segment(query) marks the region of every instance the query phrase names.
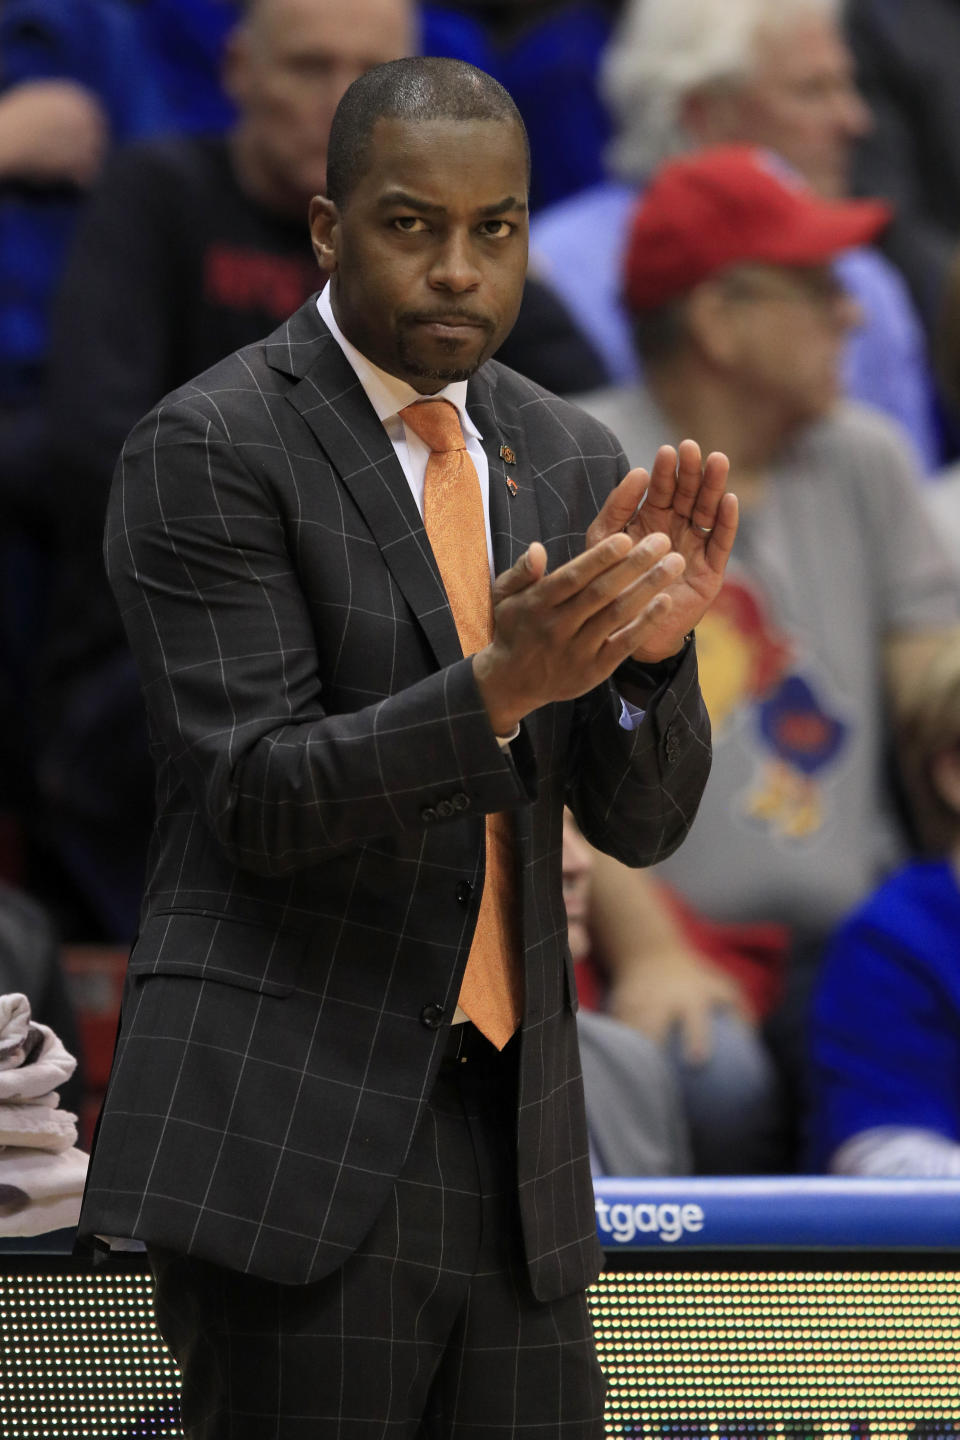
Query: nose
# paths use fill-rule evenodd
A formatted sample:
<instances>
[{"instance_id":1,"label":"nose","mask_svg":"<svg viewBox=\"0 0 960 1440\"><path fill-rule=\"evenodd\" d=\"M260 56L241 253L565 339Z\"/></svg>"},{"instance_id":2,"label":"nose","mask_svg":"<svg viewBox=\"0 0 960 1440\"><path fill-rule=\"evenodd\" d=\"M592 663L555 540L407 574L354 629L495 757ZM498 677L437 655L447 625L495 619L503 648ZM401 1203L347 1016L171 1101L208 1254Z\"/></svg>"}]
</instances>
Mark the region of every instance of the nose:
<instances>
[{"instance_id":1,"label":"nose","mask_svg":"<svg viewBox=\"0 0 960 1440\"><path fill-rule=\"evenodd\" d=\"M446 236L436 255L430 271L430 282L433 287L456 293L464 293L476 288L480 281L481 275L472 250L470 235L456 228Z\"/></svg>"},{"instance_id":2,"label":"nose","mask_svg":"<svg viewBox=\"0 0 960 1440\"><path fill-rule=\"evenodd\" d=\"M852 82L841 88L837 95L837 116L838 126L847 137L853 140L861 139L873 129L873 117L869 106Z\"/></svg>"}]
</instances>

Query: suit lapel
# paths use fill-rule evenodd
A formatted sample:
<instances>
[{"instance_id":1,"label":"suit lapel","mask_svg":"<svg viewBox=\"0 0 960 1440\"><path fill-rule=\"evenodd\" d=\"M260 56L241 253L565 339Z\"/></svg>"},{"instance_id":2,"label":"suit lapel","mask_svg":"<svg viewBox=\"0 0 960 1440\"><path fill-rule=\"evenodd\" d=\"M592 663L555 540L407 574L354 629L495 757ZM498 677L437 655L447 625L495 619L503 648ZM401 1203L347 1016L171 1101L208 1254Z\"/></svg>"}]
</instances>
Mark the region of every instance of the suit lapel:
<instances>
[{"instance_id":1,"label":"suit lapel","mask_svg":"<svg viewBox=\"0 0 960 1440\"><path fill-rule=\"evenodd\" d=\"M499 405L494 371L485 368L474 376L468 389L468 409L483 437L482 443L489 464L489 508L495 573L499 574L516 563L532 541L540 538L542 529L529 447L529 438L515 412Z\"/></svg>"},{"instance_id":2,"label":"suit lapel","mask_svg":"<svg viewBox=\"0 0 960 1440\"><path fill-rule=\"evenodd\" d=\"M271 367L297 380L287 396L313 433L362 514L397 585L424 630L439 665L450 664L462 655L456 628L423 523L388 436L348 362L319 317L314 296L265 342L266 360ZM467 409L480 430L489 468L489 503L495 574L511 567L542 531L529 438L514 407L498 403L495 369L484 367L469 381Z\"/></svg>"},{"instance_id":3,"label":"suit lapel","mask_svg":"<svg viewBox=\"0 0 960 1440\"><path fill-rule=\"evenodd\" d=\"M440 666L452 663L463 654L442 583L417 507L390 440L349 364L322 322L312 299L267 341L266 354L270 366L300 379L287 396L306 422L359 509L397 585L421 625Z\"/></svg>"}]
</instances>

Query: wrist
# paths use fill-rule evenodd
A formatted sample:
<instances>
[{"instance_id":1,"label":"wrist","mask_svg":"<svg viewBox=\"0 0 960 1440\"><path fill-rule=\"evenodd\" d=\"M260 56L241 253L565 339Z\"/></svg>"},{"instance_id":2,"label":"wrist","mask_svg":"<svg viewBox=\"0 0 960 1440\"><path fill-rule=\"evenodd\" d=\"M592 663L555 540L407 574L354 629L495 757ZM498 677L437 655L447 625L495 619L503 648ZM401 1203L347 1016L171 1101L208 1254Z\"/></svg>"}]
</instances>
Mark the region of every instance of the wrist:
<instances>
[{"instance_id":1,"label":"wrist","mask_svg":"<svg viewBox=\"0 0 960 1440\"><path fill-rule=\"evenodd\" d=\"M656 660L640 658L635 654L623 661L613 673L615 682L640 684L648 688L652 682L656 686L674 675L694 642L694 631L690 630L684 637L678 650L667 656Z\"/></svg>"},{"instance_id":2,"label":"wrist","mask_svg":"<svg viewBox=\"0 0 960 1440\"><path fill-rule=\"evenodd\" d=\"M507 685L492 653L493 646L489 646L472 656L474 680L483 703L494 735L500 743L508 742L518 734L520 725L527 711L519 700L511 694L511 686Z\"/></svg>"}]
</instances>

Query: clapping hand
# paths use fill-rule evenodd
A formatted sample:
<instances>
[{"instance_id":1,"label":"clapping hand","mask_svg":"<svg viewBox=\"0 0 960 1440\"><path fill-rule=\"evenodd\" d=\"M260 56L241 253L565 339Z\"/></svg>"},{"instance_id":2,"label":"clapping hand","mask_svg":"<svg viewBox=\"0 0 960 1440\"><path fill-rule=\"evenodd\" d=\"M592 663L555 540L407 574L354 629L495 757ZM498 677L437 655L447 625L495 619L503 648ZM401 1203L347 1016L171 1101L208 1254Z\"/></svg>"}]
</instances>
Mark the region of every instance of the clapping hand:
<instances>
[{"instance_id":1,"label":"clapping hand","mask_svg":"<svg viewBox=\"0 0 960 1440\"><path fill-rule=\"evenodd\" d=\"M693 441L683 441L679 453L666 445L659 451L651 472L633 469L612 492L587 532L584 552L548 574L545 548L535 541L511 569L498 576L494 586L494 639L473 657L475 677L496 734L509 734L520 719L540 705L578 696L610 675L619 663L629 657L651 664L678 653L686 633L696 625L720 589L737 526L737 500L725 491L728 468L726 457L716 452L703 465L699 448Z\"/></svg>"},{"instance_id":2,"label":"clapping hand","mask_svg":"<svg viewBox=\"0 0 960 1440\"><path fill-rule=\"evenodd\" d=\"M676 451L672 446L660 447L650 473L641 468L631 470L609 497L587 533L587 548L622 530L635 542L657 533L669 538L671 551L683 557L683 571L661 594L671 602L651 616L632 658L649 663L664 659L678 651L685 634L694 628L719 592L737 531L738 510L736 497L725 490L730 462L719 452L711 453L703 463L699 446L693 440L684 440Z\"/></svg>"}]
</instances>

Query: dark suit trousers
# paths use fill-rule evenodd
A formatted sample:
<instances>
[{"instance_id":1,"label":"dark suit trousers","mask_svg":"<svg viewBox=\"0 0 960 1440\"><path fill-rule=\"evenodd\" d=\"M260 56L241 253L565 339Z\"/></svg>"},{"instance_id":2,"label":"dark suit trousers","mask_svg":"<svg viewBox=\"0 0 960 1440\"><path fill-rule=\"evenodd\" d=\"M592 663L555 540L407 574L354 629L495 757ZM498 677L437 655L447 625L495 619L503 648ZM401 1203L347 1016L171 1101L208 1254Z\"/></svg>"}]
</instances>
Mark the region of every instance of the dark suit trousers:
<instances>
[{"instance_id":1,"label":"dark suit trousers","mask_svg":"<svg viewBox=\"0 0 960 1440\"><path fill-rule=\"evenodd\" d=\"M390 1199L363 1245L334 1273L312 1286L280 1286L167 1252L151 1251L159 1327L183 1369L183 1428L190 1440L369 1440L376 1436L432 1440L601 1440L604 1380L595 1354L591 1322L582 1293L543 1305L531 1293L522 1254L515 1165L517 1038L500 1055L470 1027L466 1035L467 1061L446 1060Z\"/></svg>"}]
</instances>

